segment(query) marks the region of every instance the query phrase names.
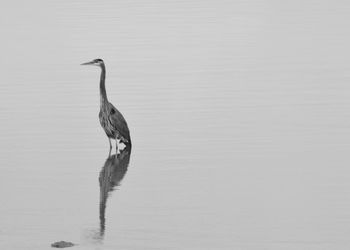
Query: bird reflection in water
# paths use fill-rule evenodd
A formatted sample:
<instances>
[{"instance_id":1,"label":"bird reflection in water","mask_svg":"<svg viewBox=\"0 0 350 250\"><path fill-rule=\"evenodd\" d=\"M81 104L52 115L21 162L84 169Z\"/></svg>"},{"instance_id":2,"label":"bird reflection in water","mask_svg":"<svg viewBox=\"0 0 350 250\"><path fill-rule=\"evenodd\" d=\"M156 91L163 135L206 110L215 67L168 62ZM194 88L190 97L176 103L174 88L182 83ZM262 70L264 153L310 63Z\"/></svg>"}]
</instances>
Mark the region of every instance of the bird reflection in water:
<instances>
[{"instance_id":1,"label":"bird reflection in water","mask_svg":"<svg viewBox=\"0 0 350 250\"><path fill-rule=\"evenodd\" d=\"M129 163L131 152L131 147L126 147L117 154L110 155L106 160L104 165L100 172L99 176L100 194L99 214L100 222L100 230L99 234L101 240L103 239L105 231L106 223L105 215L106 209L106 205L109 195L116 187L120 186L121 182L125 175L127 171Z\"/></svg>"}]
</instances>

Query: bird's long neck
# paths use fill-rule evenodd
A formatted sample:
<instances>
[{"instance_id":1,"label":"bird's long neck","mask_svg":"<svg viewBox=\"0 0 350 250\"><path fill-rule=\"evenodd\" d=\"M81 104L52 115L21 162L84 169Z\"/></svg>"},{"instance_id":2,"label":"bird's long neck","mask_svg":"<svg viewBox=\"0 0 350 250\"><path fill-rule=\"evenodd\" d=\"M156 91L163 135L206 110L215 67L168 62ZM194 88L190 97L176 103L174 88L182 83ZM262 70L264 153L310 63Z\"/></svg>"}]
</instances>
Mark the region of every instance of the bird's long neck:
<instances>
[{"instance_id":1,"label":"bird's long neck","mask_svg":"<svg viewBox=\"0 0 350 250\"><path fill-rule=\"evenodd\" d=\"M101 64L101 68L100 85L100 104L101 108L106 102L108 102L106 91L105 84L106 72L105 65L103 64Z\"/></svg>"}]
</instances>

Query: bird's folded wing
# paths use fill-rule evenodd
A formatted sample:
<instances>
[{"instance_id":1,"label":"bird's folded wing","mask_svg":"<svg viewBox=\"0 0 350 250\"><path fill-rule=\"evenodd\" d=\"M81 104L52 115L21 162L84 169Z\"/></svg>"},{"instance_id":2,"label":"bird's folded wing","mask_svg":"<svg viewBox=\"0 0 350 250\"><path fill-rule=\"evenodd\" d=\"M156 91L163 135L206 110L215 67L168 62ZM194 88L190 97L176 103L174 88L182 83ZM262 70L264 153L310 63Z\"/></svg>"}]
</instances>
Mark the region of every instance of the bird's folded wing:
<instances>
[{"instance_id":1,"label":"bird's folded wing","mask_svg":"<svg viewBox=\"0 0 350 250\"><path fill-rule=\"evenodd\" d=\"M114 129L118 131L121 136L128 141L130 141L130 138L128 126L123 116L117 109L112 106L112 109L110 113L109 111L109 114L108 118L110 122Z\"/></svg>"}]
</instances>

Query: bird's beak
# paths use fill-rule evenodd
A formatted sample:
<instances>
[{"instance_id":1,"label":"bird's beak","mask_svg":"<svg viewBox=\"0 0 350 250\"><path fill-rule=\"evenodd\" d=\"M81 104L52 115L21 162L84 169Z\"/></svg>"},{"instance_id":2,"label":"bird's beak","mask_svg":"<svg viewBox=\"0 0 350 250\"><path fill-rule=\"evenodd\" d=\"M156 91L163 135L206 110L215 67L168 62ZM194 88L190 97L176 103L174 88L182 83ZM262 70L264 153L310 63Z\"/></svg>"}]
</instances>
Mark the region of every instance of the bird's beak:
<instances>
[{"instance_id":1,"label":"bird's beak","mask_svg":"<svg viewBox=\"0 0 350 250\"><path fill-rule=\"evenodd\" d=\"M93 65L95 63L92 61L84 63L80 64L82 65Z\"/></svg>"}]
</instances>

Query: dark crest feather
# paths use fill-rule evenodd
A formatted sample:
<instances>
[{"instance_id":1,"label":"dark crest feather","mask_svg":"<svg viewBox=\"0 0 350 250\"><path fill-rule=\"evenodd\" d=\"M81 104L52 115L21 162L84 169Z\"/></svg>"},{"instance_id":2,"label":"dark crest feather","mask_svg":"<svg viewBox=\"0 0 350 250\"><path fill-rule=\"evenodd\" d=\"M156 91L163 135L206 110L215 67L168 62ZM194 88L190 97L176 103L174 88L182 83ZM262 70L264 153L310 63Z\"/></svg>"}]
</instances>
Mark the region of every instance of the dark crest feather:
<instances>
[{"instance_id":1,"label":"dark crest feather","mask_svg":"<svg viewBox=\"0 0 350 250\"><path fill-rule=\"evenodd\" d=\"M96 59L93 61L98 62L103 62L103 60L101 59Z\"/></svg>"}]
</instances>

